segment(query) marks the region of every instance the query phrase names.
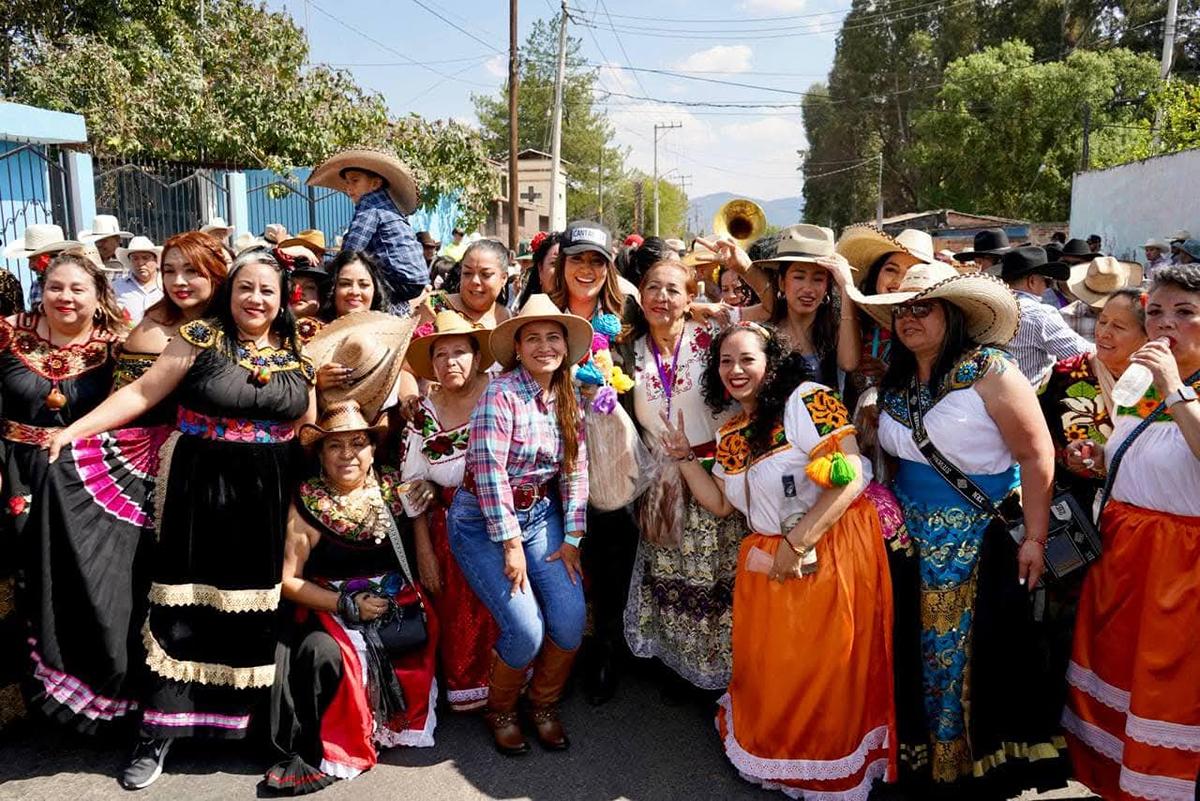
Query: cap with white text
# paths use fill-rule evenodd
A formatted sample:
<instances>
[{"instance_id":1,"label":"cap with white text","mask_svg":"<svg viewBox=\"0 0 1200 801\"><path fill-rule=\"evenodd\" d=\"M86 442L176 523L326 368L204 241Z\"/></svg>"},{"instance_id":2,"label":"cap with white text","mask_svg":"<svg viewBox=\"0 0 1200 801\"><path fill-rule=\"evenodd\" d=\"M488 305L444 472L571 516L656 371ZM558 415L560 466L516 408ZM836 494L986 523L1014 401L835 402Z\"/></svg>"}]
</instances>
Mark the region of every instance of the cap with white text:
<instances>
[{"instance_id":1,"label":"cap with white text","mask_svg":"<svg viewBox=\"0 0 1200 801\"><path fill-rule=\"evenodd\" d=\"M562 235L560 247L562 255L573 255L588 251L596 252L602 255L609 261L613 261L611 235L607 228L598 223L590 221L573 221L567 225Z\"/></svg>"}]
</instances>

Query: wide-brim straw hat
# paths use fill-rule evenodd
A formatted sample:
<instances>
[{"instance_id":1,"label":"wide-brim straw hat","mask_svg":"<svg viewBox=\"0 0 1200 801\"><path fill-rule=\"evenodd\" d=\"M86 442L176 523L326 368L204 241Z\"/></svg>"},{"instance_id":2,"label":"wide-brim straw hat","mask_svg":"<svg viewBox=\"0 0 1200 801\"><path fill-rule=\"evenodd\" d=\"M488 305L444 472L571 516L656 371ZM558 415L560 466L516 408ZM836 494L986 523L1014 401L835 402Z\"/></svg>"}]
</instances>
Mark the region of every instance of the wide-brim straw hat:
<instances>
[{"instance_id":1,"label":"wide-brim straw hat","mask_svg":"<svg viewBox=\"0 0 1200 801\"><path fill-rule=\"evenodd\" d=\"M364 415L359 403L352 399L348 399L329 404L315 423L302 424L299 434L300 443L305 447L311 447L331 435L341 433L366 432L376 436L386 430L387 426L383 423L372 425Z\"/></svg>"},{"instance_id":2,"label":"wide-brim straw hat","mask_svg":"<svg viewBox=\"0 0 1200 801\"><path fill-rule=\"evenodd\" d=\"M345 315L324 326L305 346L305 351L317 368L329 363L337 363L352 369L349 383L318 391L319 405L323 408L342 400L357 400L366 419L373 421L378 417L398 380L417 321L415 317L402 318L378 311L360 311Z\"/></svg>"},{"instance_id":3,"label":"wide-brim straw hat","mask_svg":"<svg viewBox=\"0 0 1200 801\"><path fill-rule=\"evenodd\" d=\"M511 369L516 365L515 350L515 339L520 329L529 322L550 321L560 323L566 331L568 346L566 362L571 365L577 364L589 353L594 333L591 324L583 318L561 312L547 294L532 294L517 315L499 324L491 333L489 341L491 354L505 369Z\"/></svg>"},{"instance_id":4,"label":"wide-brim straw hat","mask_svg":"<svg viewBox=\"0 0 1200 801\"><path fill-rule=\"evenodd\" d=\"M1073 295L1094 308L1101 308L1111 294L1126 287L1138 286L1142 283L1144 270L1137 262L1122 261L1110 256L1103 256L1096 259L1072 266L1068 286Z\"/></svg>"},{"instance_id":5,"label":"wide-brim straw hat","mask_svg":"<svg viewBox=\"0 0 1200 801\"><path fill-rule=\"evenodd\" d=\"M870 224L858 224L845 228L835 250L849 262L857 283L865 281L872 265L879 259L888 254L899 252L907 254L922 264L931 264L937 261L935 256L932 237L926 232L915 229L905 229L894 237Z\"/></svg>"},{"instance_id":6,"label":"wide-brim straw hat","mask_svg":"<svg viewBox=\"0 0 1200 801\"><path fill-rule=\"evenodd\" d=\"M774 255L770 258L753 262L754 266L770 269L786 269L789 263L815 263L820 260L834 255L836 251L834 233L830 228L807 224L795 224L782 229L779 233Z\"/></svg>"},{"instance_id":7,"label":"wide-brim straw hat","mask_svg":"<svg viewBox=\"0 0 1200 801\"><path fill-rule=\"evenodd\" d=\"M451 310L445 310L436 314L433 332L412 340L409 346L407 359L411 370L415 375L430 381L438 381L432 362L432 354L434 347L439 340L449 337L464 336L474 339L478 347L478 371L486 370L495 360L491 352L490 343L491 329L472 326L459 314Z\"/></svg>"},{"instance_id":8,"label":"wide-brim straw hat","mask_svg":"<svg viewBox=\"0 0 1200 801\"><path fill-rule=\"evenodd\" d=\"M58 240L60 241L49 242L34 250L29 252L27 257L31 259L44 254L54 254L71 249L84 249L87 245L93 249L96 247L91 243L85 243L75 240Z\"/></svg>"},{"instance_id":9,"label":"wide-brim straw hat","mask_svg":"<svg viewBox=\"0 0 1200 801\"><path fill-rule=\"evenodd\" d=\"M233 227L222 218L218 216L211 219L199 229L201 233L217 236L217 238L223 238L229 235L233 231Z\"/></svg>"},{"instance_id":10,"label":"wide-brim straw hat","mask_svg":"<svg viewBox=\"0 0 1200 801\"><path fill-rule=\"evenodd\" d=\"M114 236L125 238L132 237L134 233L121 229L118 218L112 215L95 215L91 229L79 231L79 240L85 243L93 243L99 240Z\"/></svg>"},{"instance_id":11,"label":"wide-brim straw hat","mask_svg":"<svg viewBox=\"0 0 1200 801\"><path fill-rule=\"evenodd\" d=\"M851 290L851 296L861 309L887 330L892 328L892 310L898 305L926 300L942 300L959 308L965 317L969 337L979 345L1005 345L1016 335L1020 320L1020 312L1016 297L1006 284L994 277L983 273L960 273L952 266L939 262L915 265L907 271L897 292L863 297L857 290Z\"/></svg>"},{"instance_id":12,"label":"wide-brim straw hat","mask_svg":"<svg viewBox=\"0 0 1200 801\"><path fill-rule=\"evenodd\" d=\"M130 241L127 247L118 247L116 250L116 257L127 269L131 269L131 263L128 257L133 253L144 252L153 253L157 260L161 260L161 256L163 250L162 246L156 246L148 237L142 236L135 236Z\"/></svg>"},{"instance_id":13,"label":"wide-brim straw hat","mask_svg":"<svg viewBox=\"0 0 1200 801\"><path fill-rule=\"evenodd\" d=\"M20 239L8 243L3 252L3 258L12 259L29 258L33 253L46 245L66 241L64 231L60 226L53 224L38 223L26 226Z\"/></svg>"},{"instance_id":14,"label":"wide-brim straw hat","mask_svg":"<svg viewBox=\"0 0 1200 801\"><path fill-rule=\"evenodd\" d=\"M418 190L410 170L392 153L381 149L369 148L356 148L337 153L315 168L305 183L311 186L319 186L344 191L346 184L341 172L350 169L365 170L378 175L386 181L388 193L402 213L407 215L416 210L419 200Z\"/></svg>"},{"instance_id":15,"label":"wide-brim straw hat","mask_svg":"<svg viewBox=\"0 0 1200 801\"><path fill-rule=\"evenodd\" d=\"M309 249L319 260L323 259L327 250L325 236L323 230L317 229L306 229L293 236L278 242L275 247L282 248L294 246L301 246Z\"/></svg>"}]
</instances>

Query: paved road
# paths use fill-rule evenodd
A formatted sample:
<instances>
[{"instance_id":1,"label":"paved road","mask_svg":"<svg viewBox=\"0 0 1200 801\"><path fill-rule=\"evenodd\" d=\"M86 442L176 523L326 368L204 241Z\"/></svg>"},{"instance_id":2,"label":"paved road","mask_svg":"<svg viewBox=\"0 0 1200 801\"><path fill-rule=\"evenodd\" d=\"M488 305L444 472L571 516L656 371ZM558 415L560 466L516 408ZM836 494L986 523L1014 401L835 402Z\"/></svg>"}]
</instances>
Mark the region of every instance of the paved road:
<instances>
[{"instance_id":1,"label":"paved road","mask_svg":"<svg viewBox=\"0 0 1200 801\"><path fill-rule=\"evenodd\" d=\"M574 743L569 753L549 754L538 749L517 760L496 755L479 719L442 714L437 731L437 746L427 749L395 749L386 753L380 766L351 782L340 782L314 796L314 801L439 801L498 798L537 801L646 801L714 799L780 801L782 794L764 791L741 780L725 760L707 707L700 704L677 707L665 706L651 682L637 676L627 680L615 702L593 709L576 696L567 701L563 714ZM266 762L249 745L207 745L184 743L171 751L167 774L149 789L133 794L123 791L113 777L125 758L125 744L92 742L54 731L42 731L19 742L0 742L0 801L83 801L121 799L128 801L222 801L262 797L257 787ZM1080 792L1066 792L1055 797L1078 797Z\"/></svg>"}]
</instances>

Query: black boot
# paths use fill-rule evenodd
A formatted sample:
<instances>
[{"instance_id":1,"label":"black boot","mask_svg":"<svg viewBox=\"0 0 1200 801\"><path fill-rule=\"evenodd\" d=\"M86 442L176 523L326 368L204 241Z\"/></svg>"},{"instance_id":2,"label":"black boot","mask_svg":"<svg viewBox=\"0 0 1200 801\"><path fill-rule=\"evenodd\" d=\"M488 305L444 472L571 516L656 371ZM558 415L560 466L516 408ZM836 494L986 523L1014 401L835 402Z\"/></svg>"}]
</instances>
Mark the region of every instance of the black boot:
<instances>
[{"instance_id":1,"label":"black boot","mask_svg":"<svg viewBox=\"0 0 1200 801\"><path fill-rule=\"evenodd\" d=\"M599 706L611 700L615 695L619 681L618 658L616 650L607 640L597 636L587 638L582 653L582 687L584 695L590 705Z\"/></svg>"}]
</instances>

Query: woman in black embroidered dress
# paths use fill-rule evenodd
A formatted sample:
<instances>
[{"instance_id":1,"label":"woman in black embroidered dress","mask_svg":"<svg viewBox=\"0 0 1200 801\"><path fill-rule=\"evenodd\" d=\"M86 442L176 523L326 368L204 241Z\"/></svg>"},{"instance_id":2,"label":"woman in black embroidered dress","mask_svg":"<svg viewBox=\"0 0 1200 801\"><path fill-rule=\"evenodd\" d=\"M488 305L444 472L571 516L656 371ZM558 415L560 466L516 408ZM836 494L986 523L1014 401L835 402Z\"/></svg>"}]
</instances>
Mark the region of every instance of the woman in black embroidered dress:
<instances>
[{"instance_id":1,"label":"woman in black embroidered dress","mask_svg":"<svg viewBox=\"0 0 1200 801\"><path fill-rule=\"evenodd\" d=\"M146 786L157 778L172 737L245 738L251 710L274 680L274 654L288 488L292 475L294 428L313 417L313 366L301 354L288 304L290 278L268 254L251 251L233 262L228 280L212 302L212 319L186 323L146 374L119 391L89 415L58 434L50 445L52 459L64 442L127 425L175 391L180 405L177 427L162 449L155 501L156 550L150 612L142 631L152 683L143 704L142 739L121 781L130 790Z\"/></svg>"},{"instance_id":2,"label":"woman in black embroidered dress","mask_svg":"<svg viewBox=\"0 0 1200 801\"><path fill-rule=\"evenodd\" d=\"M10 558L0 566L0 728L24 711L19 679L27 674L32 655L38 705L53 715L79 713L81 720L111 719L128 711L128 701L119 697L123 669L100 658L123 653L124 639L115 642L96 630L75 649L60 650L56 624L66 617L72 630L89 623L79 609L90 609L97 593L115 592L109 603L130 605L119 589L96 586L104 565L129 544L110 542L93 554L93 571L54 574L55 583L49 580L54 558L75 548L78 538L87 539L87 532L69 522L53 529L38 511L48 468L44 445L56 430L90 411L108 395L112 372L111 346L125 331L123 318L102 272L80 252L68 251L55 258L45 272L43 300L37 312L0 320L0 447L3 457L3 535ZM73 665L80 656L98 670L89 680L103 688L80 683ZM16 593L17 571L24 572L25 590ZM42 615L47 608L67 615ZM32 632L32 653L26 642ZM12 608L16 595L20 610Z\"/></svg>"},{"instance_id":3,"label":"woman in black embroidered dress","mask_svg":"<svg viewBox=\"0 0 1200 801\"><path fill-rule=\"evenodd\" d=\"M296 607L292 625L284 633L272 695L271 741L284 759L267 772L265 784L278 792L298 795L318 790L340 778L353 778L377 763L377 749L400 745L426 747L434 745L436 625L432 615L426 617L425 639L413 635L410 647L389 652L370 631L387 619L394 604L408 609L401 626L420 632L418 607L427 609L402 542L401 529L409 527L398 489L401 483L399 471L375 462L376 448L386 425L369 425L355 399L330 403L317 424L302 428L301 441L316 451L321 473L301 483L290 510L284 563L283 596Z\"/></svg>"}]
</instances>

